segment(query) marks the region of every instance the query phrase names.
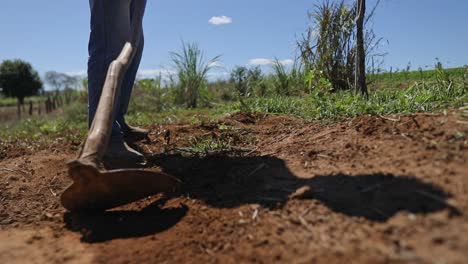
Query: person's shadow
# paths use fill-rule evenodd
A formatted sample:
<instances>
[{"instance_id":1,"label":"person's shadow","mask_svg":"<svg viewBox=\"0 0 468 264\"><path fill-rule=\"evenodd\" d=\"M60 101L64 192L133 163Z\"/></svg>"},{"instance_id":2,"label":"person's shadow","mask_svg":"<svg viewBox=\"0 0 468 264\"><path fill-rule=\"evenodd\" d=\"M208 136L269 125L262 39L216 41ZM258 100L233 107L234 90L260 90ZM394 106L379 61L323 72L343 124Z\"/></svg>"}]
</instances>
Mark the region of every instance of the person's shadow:
<instances>
[{"instance_id":1,"label":"person's shadow","mask_svg":"<svg viewBox=\"0 0 468 264\"><path fill-rule=\"evenodd\" d=\"M184 195L201 200L215 208L233 208L246 204L259 204L264 207L272 209L283 207L290 199L313 199L318 200L335 212L354 217L363 217L371 221L384 222L399 212L406 211L415 214L425 214L448 209L451 214L458 215L459 211L447 202L451 195L435 185L423 182L416 178L403 175L394 175L374 174L349 176L344 174L316 176L309 179L297 178L287 167L284 161L275 157L242 157L214 156L201 158L190 156L161 154L150 158L151 165L161 167L163 171L181 179L184 183L180 192L171 195L177 197ZM158 233L171 228L184 218L189 209L185 206L169 209L160 209L163 199L140 211L114 211L90 214L69 214L65 216L65 221L69 229L83 232L83 242L100 242L118 238L140 237Z\"/></svg>"}]
</instances>

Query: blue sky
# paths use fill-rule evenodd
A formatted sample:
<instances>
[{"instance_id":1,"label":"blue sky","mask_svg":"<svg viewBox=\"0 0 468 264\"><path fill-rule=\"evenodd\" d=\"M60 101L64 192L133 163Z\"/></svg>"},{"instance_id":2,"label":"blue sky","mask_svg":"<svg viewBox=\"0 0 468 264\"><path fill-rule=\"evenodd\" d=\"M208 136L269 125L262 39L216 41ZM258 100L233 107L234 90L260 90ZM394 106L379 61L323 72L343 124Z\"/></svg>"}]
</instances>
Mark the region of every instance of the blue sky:
<instances>
[{"instance_id":1,"label":"blue sky","mask_svg":"<svg viewBox=\"0 0 468 264\"><path fill-rule=\"evenodd\" d=\"M309 24L307 13L319 0L149 0L145 20L146 48L140 69L142 74L152 74L161 69L171 69L169 52L177 50L181 45L181 40L197 42L205 52L207 57L222 55L222 63L228 71L235 65L248 65L250 61L260 63L276 57L285 61L294 57L296 40ZM88 1L82 0L49 0L45 1L29 0L3 1L0 10L0 60L18 58L28 61L41 73L52 70L69 73L83 73L86 69L88 36L89 32L89 12ZM413 68L434 64L436 56L448 67L461 66L468 63L468 0L382 0L372 25L376 33L389 42L381 50L388 53L385 62L385 67L404 68L410 61ZM209 22L213 17L213 21L226 20L227 24L215 25ZM368 6L372 7L376 0L368 0Z\"/></svg>"}]
</instances>

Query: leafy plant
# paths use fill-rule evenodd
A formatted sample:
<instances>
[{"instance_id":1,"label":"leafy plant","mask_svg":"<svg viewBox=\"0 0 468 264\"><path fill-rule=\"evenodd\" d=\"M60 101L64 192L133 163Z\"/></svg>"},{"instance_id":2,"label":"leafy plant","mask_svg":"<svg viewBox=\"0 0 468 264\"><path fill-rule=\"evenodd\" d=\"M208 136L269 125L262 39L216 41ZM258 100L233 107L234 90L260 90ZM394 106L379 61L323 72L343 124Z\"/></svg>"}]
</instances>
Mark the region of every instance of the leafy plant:
<instances>
[{"instance_id":1,"label":"leafy plant","mask_svg":"<svg viewBox=\"0 0 468 264\"><path fill-rule=\"evenodd\" d=\"M208 138L209 139L192 138L190 141L191 145L190 152L200 155L206 155L214 153L231 151L232 147L230 143L227 141L222 139Z\"/></svg>"},{"instance_id":2,"label":"leafy plant","mask_svg":"<svg viewBox=\"0 0 468 264\"><path fill-rule=\"evenodd\" d=\"M202 89L206 88L207 78L208 73L216 64L219 60L220 56L217 56L205 63L203 52L196 43L188 43L182 42L182 48L180 52L172 52L171 57L177 71L178 81L179 81L180 97L181 95L188 108L195 108L198 106L198 102L200 95Z\"/></svg>"},{"instance_id":3,"label":"leafy plant","mask_svg":"<svg viewBox=\"0 0 468 264\"><path fill-rule=\"evenodd\" d=\"M356 63L356 20L357 14L355 5L349 6L345 0L333 1L325 0L320 4L315 6L313 10L308 14L312 21L312 25L297 43L306 71L316 69L323 72L324 77L331 82L332 86L335 90L349 89L353 87L355 77ZM364 38L365 53L366 57L371 57L382 58L382 56L375 56L375 52L379 45L381 39L378 39L372 30L366 30ZM365 23L369 22L374 13L375 7L365 19Z\"/></svg>"},{"instance_id":4,"label":"leafy plant","mask_svg":"<svg viewBox=\"0 0 468 264\"><path fill-rule=\"evenodd\" d=\"M232 70L231 75L231 79L234 84L234 87L239 97L244 98L249 96L250 94L249 84L248 79L249 70L245 67L241 66L237 66Z\"/></svg>"},{"instance_id":5,"label":"leafy plant","mask_svg":"<svg viewBox=\"0 0 468 264\"><path fill-rule=\"evenodd\" d=\"M333 89L332 85L330 81L324 77L323 71L318 70L315 68L313 68L306 74L304 82L305 81L311 91L316 91L318 90L324 92L328 92L332 90Z\"/></svg>"},{"instance_id":6,"label":"leafy plant","mask_svg":"<svg viewBox=\"0 0 468 264\"><path fill-rule=\"evenodd\" d=\"M297 95L300 91L304 91L306 90L304 82L305 76L303 72L299 61L297 59L290 67L283 62L276 58L273 64L273 75L275 82L274 90L276 95L282 96L286 96Z\"/></svg>"},{"instance_id":7,"label":"leafy plant","mask_svg":"<svg viewBox=\"0 0 468 264\"><path fill-rule=\"evenodd\" d=\"M256 66L248 70L247 76L247 80L250 91L256 95L261 97L266 96L268 88L264 80L264 76L263 75L260 67Z\"/></svg>"},{"instance_id":8,"label":"leafy plant","mask_svg":"<svg viewBox=\"0 0 468 264\"><path fill-rule=\"evenodd\" d=\"M162 84L162 76L160 75L154 78L150 79L146 79L138 80L135 85L134 92L135 96L131 98L130 108L132 112L150 111L159 112L163 111L167 106L168 100L165 99L167 93L167 89L163 89Z\"/></svg>"}]
</instances>

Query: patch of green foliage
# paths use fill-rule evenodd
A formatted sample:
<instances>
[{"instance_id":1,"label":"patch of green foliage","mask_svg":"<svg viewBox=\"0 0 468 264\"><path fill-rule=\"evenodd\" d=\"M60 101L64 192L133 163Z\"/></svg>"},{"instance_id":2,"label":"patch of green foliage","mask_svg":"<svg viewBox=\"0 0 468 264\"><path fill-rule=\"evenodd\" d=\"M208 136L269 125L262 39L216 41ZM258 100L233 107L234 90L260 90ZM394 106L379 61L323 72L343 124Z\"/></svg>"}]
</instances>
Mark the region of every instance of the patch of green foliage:
<instances>
[{"instance_id":1,"label":"patch of green foliage","mask_svg":"<svg viewBox=\"0 0 468 264\"><path fill-rule=\"evenodd\" d=\"M370 83L369 87L373 89L392 88L398 88L407 87L413 83L418 82L431 82L441 80L447 80L455 82L466 80L465 74L466 75L468 71L468 66L455 68L443 69L441 64L437 62L435 69L427 70L420 68L416 71L411 71L410 66L403 70L396 69L391 71L372 74L368 74L368 79Z\"/></svg>"},{"instance_id":2,"label":"patch of green foliage","mask_svg":"<svg viewBox=\"0 0 468 264\"><path fill-rule=\"evenodd\" d=\"M190 143L191 143L190 153L191 152L192 152L199 155L207 155L211 153L217 153L227 151L231 151L232 147L230 143L228 141L221 139L210 138L206 139L192 138Z\"/></svg>"},{"instance_id":3,"label":"patch of green foliage","mask_svg":"<svg viewBox=\"0 0 468 264\"><path fill-rule=\"evenodd\" d=\"M16 106L18 102L16 98L10 97L0 97L0 107ZM27 97L24 99L26 103L29 103L31 100L33 103L45 101L46 99L46 97L42 96L34 96L30 97Z\"/></svg>"},{"instance_id":4,"label":"patch of green foliage","mask_svg":"<svg viewBox=\"0 0 468 264\"><path fill-rule=\"evenodd\" d=\"M28 96L38 95L43 88L43 84L36 70L35 71L30 63L20 60L4 60L0 65L0 87L2 87L0 93L4 94L7 97L13 97L17 98L19 103L22 104L24 103L24 98Z\"/></svg>"},{"instance_id":5,"label":"patch of green foliage","mask_svg":"<svg viewBox=\"0 0 468 264\"><path fill-rule=\"evenodd\" d=\"M283 97L279 96L267 98L250 98L244 101L244 105L237 103L230 106L227 110L234 111L240 111L246 108L252 112L257 112L279 114L292 114L307 119L315 120L332 119L337 119L345 117L352 117L363 114L406 114L420 112L431 112L451 107L458 107L468 100L467 93L467 87L461 83L455 84L441 85L438 83L417 83L406 89L385 89L377 90L371 93L368 100L349 91L340 91L333 93L327 93L318 91L304 97Z\"/></svg>"},{"instance_id":6,"label":"patch of green foliage","mask_svg":"<svg viewBox=\"0 0 468 264\"><path fill-rule=\"evenodd\" d=\"M38 117L32 118L24 119L19 122L8 122L0 125L0 140L9 142L19 140L27 140L44 141L44 143L55 138L61 137L71 141L80 141L85 137L87 129L86 114L86 108L81 104L75 104L64 110L64 114L59 116Z\"/></svg>"},{"instance_id":7,"label":"patch of green foliage","mask_svg":"<svg viewBox=\"0 0 468 264\"><path fill-rule=\"evenodd\" d=\"M190 108L195 108L205 101L208 96L206 89L207 83L207 76L210 70L216 66L220 56L215 57L206 62L204 58L204 52L200 49L196 43L187 43L183 42L181 52L171 52L171 58L176 68L178 81L178 90L179 94L178 98Z\"/></svg>"},{"instance_id":8,"label":"patch of green foliage","mask_svg":"<svg viewBox=\"0 0 468 264\"><path fill-rule=\"evenodd\" d=\"M0 125L0 141L5 141L9 142L17 140L33 140L52 139L60 137L75 141L80 141L84 139L87 133L87 109L86 104L77 102L65 108L62 115L43 116L25 119L15 122L7 122ZM159 112L145 110L139 111L133 111L127 116L127 120L130 124L140 126L146 127L157 124L176 124L180 123L189 124L199 124L214 120L223 114L215 109L193 109L175 108L171 110Z\"/></svg>"},{"instance_id":9,"label":"patch of green foliage","mask_svg":"<svg viewBox=\"0 0 468 264\"><path fill-rule=\"evenodd\" d=\"M215 108L200 108L194 109L174 108L174 109L161 112L154 112L146 111L136 112L132 111L132 113L128 115L126 119L130 124L140 126L149 126L157 124L189 124L196 125L200 124L204 122L208 122L216 119L223 114Z\"/></svg>"},{"instance_id":10,"label":"patch of green foliage","mask_svg":"<svg viewBox=\"0 0 468 264\"><path fill-rule=\"evenodd\" d=\"M275 114L290 114L309 120L336 120L346 117L352 117L363 114L406 114L418 112L433 112L452 107L459 107L468 101L467 95L468 85L468 68L463 69L463 74L458 70L445 70L440 67L433 71L431 79L427 81L417 81L405 89L376 89L371 92L368 100L350 91L342 91L330 92L330 85L320 73L310 74L302 81L312 83L312 89L306 93L295 93L291 96L287 96L273 92L260 96L254 91L252 96L243 97L242 102L234 102L217 98L210 108L204 108L188 109L182 105L170 103L174 96L173 89L168 87L161 88L160 80L146 80L137 84L127 118L130 124L146 127L158 124L199 124L216 120L228 113L239 112L257 112ZM0 124L0 141L29 140L46 141L60 137L80 141L84 139L87 131L87 108L84 100L79 100L63 109L59 116L56 112L49 116L24 119L18 122L8 122ZM217 82L220 87L224 85L233 89L232 83L226 82ZM200 146L204 144L211 148L216 148L217 144L198 142ZM259 78L262 84L269 83L266 77Z\"/></svg>"}]
</instances>

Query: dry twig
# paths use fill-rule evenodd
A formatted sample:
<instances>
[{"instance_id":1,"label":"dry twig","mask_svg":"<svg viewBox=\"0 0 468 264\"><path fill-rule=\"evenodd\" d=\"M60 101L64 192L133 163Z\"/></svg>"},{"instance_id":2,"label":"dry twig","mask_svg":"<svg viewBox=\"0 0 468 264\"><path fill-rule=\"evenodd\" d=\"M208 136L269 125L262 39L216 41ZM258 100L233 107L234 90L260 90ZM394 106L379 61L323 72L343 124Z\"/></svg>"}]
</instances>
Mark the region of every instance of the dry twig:
<instances>
[{"instance_id":1,"label":"dry twig","mask_svg":"<svg viewBox=\"0 0 468 264\"><path fill-rule=\"evenodd\" d=\"M386 117L382 115L379 115L380 118L394 122L398 122L401 121L401 117L400 117L397 119Z\"/></svg>"},{"instance_id":2,"label":"dry twig","mask_svg":"<svg viewBox=\"0 0 468 264\"><path fill-rule=\"evenodd\" d=\"M25 171L18 169L11 169L2 167L1 166L0 171L5 171L13 173L19 173L25 176L28 176L28 173Z\"/></svg>"},{"instance_id":3,"label":"dry twig","mask_svg":"<svg viewBox=\"0 0 468 264\"><path fill-rule=\"evenodd\" d=\"M420 195L433 200L447 206L451 208L456 208L456 205L454 201L448 201L445 199L436 195L432 194L422 190L416 190L415 192Z\"/></svg>"},{"instance_id":4,"label":"dry twig","mask_svg":"<svg viewBox=\"0 0 468 264\"><path fill-rule=\"evenodd\" d=\"M263 163L261 164L248 175L247 178L249 178L253 176L258 172L263 169L267 167L267 164L265 163Z\"/></svg>"}]
</instances>

